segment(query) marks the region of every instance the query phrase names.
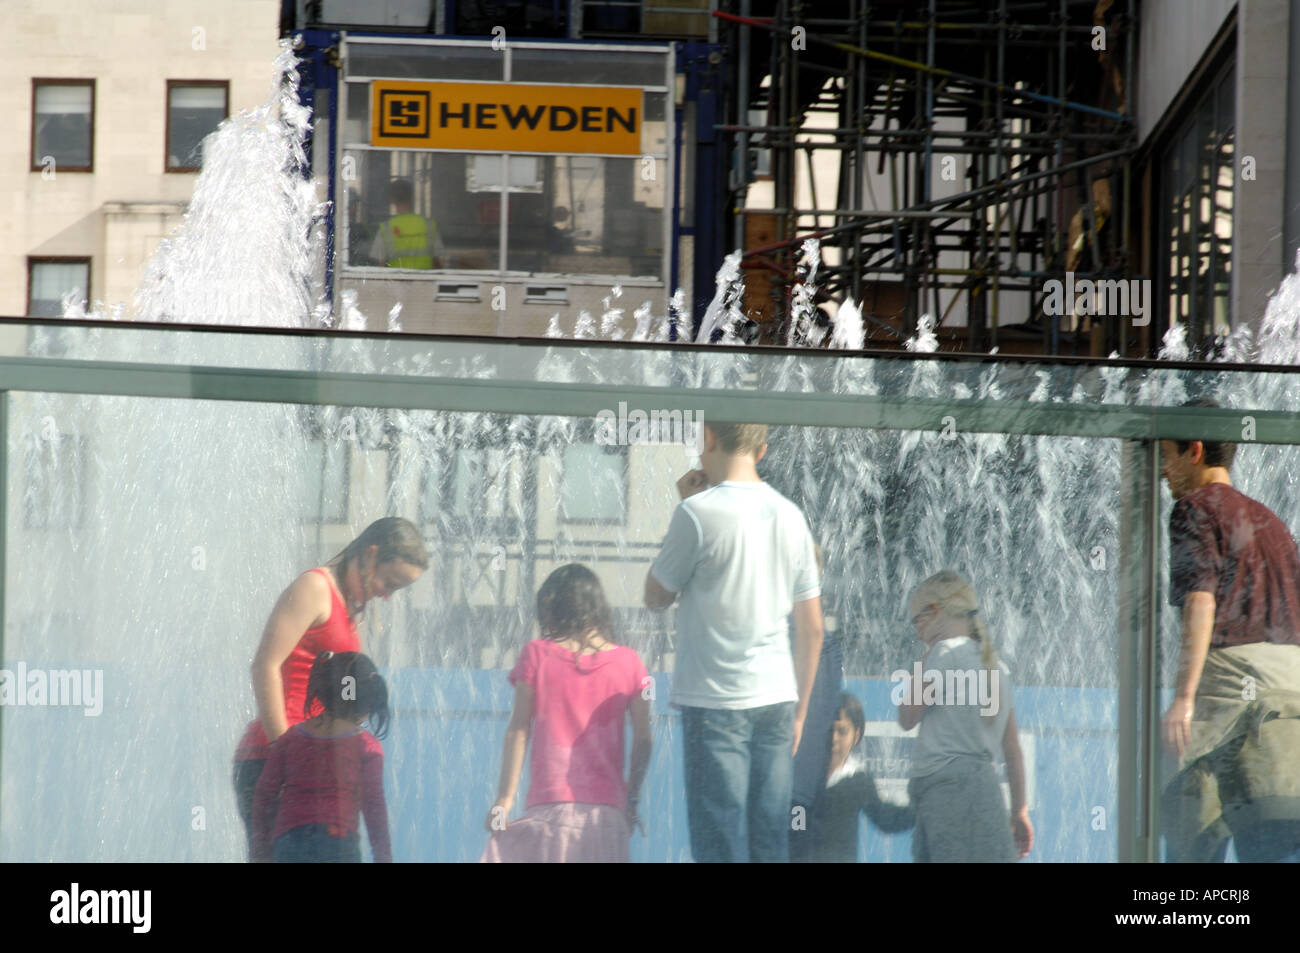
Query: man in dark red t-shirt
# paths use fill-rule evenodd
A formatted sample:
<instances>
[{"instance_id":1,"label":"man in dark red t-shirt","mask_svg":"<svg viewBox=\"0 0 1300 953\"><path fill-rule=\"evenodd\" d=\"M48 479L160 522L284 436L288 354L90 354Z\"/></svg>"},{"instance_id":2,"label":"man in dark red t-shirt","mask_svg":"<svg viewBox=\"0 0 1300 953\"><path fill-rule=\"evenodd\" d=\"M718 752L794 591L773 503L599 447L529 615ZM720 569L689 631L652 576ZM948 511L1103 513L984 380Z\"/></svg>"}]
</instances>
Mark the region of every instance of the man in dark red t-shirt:
<instances>
[{"instance_id":1,"label":"man in dark red t-shirt","mask_svg":"<svg viewBox=\"0 0 1300 953\"><path fill-rule=\"evenodd\" d=\"M1220 441L1161 441L1162 473L1176 502L1170 520L1170 603L1182 609L1180 661L1174 699L1162 719L1162 736L1168 752L1183 757L1182 771L1175 785L1172 825L1182 830L1169 836L1171 860L1223 860L1230 835L1242 860L1275 860L1300 850L1300 820L1288 798L1275 797L1276 779L1258 774L1294 773L1295 764L1264 764L1254 747L1243 756L1243 725L1254 715L1246 709L1266 690L1300 691L1300 669L1300 554L1288 528L1271 510L1232 487L1229 473L1236 445ZM1193 406L1218 406L1203 400Z\"/></svg>"}]
</instances>

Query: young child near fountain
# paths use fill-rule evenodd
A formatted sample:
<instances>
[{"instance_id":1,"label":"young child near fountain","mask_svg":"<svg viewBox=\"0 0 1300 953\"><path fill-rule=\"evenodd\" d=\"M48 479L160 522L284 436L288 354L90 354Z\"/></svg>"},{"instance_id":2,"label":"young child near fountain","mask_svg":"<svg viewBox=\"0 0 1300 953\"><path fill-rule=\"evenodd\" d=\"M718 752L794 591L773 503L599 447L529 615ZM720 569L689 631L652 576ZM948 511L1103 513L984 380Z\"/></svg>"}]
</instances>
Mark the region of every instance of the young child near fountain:
<instances>
[{"instance_id":1,"label":"young child near fountain","mask_svg":"<svg viewBox=\"0 0 1300 953\"><path fill-rule=\"evenodd\" d=\"M921 681L905 671L893 673L895 703L899 706L898 722L905 731L921 724L913 758L909 794L917 818L912 847L914 862L1010 862L1029 854L1034 832L1027 813L1023 756L1018 739L1009 668L996 657L973 588L961 575L946 569L920 583L909 601L909 614L927 650L918 667L923 671ZM1004 759L1013 802L1010 819L994 766L996 759Z\"/></svg>"},{"instance_id":2,"label":"young child near fountain","mask_svg":"<svg viewBox=\"0 0 1300 953\"><path fill-rule=\"evenodd\" d=\"M318 702L324 710L287 731L271 744L267 762L255 789L253 805L253 862L297 863L301 862L360 863L359 818L363 813L375 862L392 862L383 783L383 751L377 739L385 737L390 717L386 684L369 658L357 652L326 652L316 658L309 676L304 715ZM374 736L362 726L368 722L375 730Z\"/></svg>"},{"instance_id":3,"label":"young child near fountain","mask_svg":"<svg viewBox=\"0 0 1300 953\"><path fill-rule=\"evenodd\" d=\"M799 841L792 839L791 862L854 863L858 860L859 834L859 815L864 814L881 832L894 833L912 828L915 818L910 807L883 802L858 748L864 735L865 718L861 702L851 694L842 691L839 696L839 706L829 731L830 756L823 787L816 795L808 812L805 836Z\"/></svg>"},{"instance_id":4,"label":"young child near fountain","mask_svg":"<svg viewBox=\"0 0 1300 953\"><path fill-rule=\"evenodd\" d=\"M638 822L637 800L651 752L649 713L650 679L636 651L613 642L611 613L598 578L585 566L570 564L553 571L538 591L537 614L541 637L526 644L509 678L515 689L514 708L506 731L497 797L485 822L492 836L481 858L482 862L628 862L629 835ZM508 825L530 739L532 745L529 788L524 817ZM625 723L630 716L633 732L630 771L624 781Z\"/></svg>"},{"instance_id":5,"label":"young child near fountain","mask_svg":"<svg viewBox=\"0 0 1300 953\"><path fill-rule=\"evenodd\" d=\"M309 674L315 659L323 652L357 652L363 649L355 621L371 598L385 598L416 581L430 564L420 531L406 519L387 517L375 521L325 565L301 574L280 596L266 624L251 670L258 717L249 724L235 752L233 778L239 812L247 834L250 859L252 851L252 804L257 781L265 765L270 743L305 717L304 700Z\"/></svg>"}]
</instances>

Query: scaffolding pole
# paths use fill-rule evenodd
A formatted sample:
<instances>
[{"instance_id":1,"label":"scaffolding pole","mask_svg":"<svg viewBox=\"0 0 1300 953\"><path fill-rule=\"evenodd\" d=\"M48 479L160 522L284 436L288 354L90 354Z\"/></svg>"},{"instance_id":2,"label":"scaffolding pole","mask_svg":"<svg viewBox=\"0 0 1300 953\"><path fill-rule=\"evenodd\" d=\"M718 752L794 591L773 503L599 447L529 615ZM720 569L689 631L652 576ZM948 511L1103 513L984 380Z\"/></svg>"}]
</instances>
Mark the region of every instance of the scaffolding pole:
<instances>
[{"instance_id":1,"label":"scaffolding pole","mask_svg":"<svg viewBox=\"0 0 1300 953\"><path fill-rule=\"evenodd\" d=\"M887 347L914 332L921 314L966 326L960 334L941 327L949 346L984 352L1009 335L1040 342L1044 353L1130 346L1137 343L1118 315L1090 319L1095 325L1043 313L1044 283L1073 271L1077 280L1130 279L1131 255L1131 160L1136 136L1125 98L1111 103L1109 76L1122 67L1126 84L1133 65L1132 0L1107 6L1090 0L999 1L993 11L948 0L906 0L885 4L868 0L730 0L713 13L729 49L747 51L734 95L734 124L719 130L729 136L742 172L732 197L742 238L744 220L764 216L776 238L746 250L744 266L772 281L761 319L771 343L783 343L789 332L791 289L803 277L798 248L810 236L821 240L820 297L882 303L867 316L868 340ZM770 151L770 198L751 201L748 152L757 148ZM815 201L814 176L837 174L834 202ZM1105 25L1108 60L1092 47L1095 25Z\"/></svg>"}]
</instances>

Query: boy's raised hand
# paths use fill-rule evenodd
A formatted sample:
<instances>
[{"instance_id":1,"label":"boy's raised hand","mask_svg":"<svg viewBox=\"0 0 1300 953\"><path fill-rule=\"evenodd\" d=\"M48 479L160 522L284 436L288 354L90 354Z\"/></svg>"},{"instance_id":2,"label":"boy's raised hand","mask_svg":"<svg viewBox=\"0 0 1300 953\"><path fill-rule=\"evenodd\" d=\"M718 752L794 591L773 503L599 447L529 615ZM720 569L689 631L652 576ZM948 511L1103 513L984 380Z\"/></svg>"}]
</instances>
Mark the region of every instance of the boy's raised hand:
<instances>
[{"instance_id":1,"label":"boy's raised hand","mask_svg":"<svg viewBox=\"0 0 1300 953\"><path fill-rule=\"evenodd\" d=\"M709 480L702 469L696 469L687 472L677 481L676 486L680 496L683 500L710 487Z\"/></svg>"}]
</instances>

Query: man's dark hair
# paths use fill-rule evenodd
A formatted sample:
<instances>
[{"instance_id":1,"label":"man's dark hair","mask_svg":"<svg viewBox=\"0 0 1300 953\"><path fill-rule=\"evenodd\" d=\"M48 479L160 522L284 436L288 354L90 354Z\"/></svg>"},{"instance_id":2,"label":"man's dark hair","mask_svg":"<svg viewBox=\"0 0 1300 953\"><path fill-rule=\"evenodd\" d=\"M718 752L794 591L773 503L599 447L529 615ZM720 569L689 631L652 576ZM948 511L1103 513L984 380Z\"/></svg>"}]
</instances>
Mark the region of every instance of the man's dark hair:
<instances>
[{"instance_id":1,"label":"man's dark hair","mask_svg":"<svg viewBox=\"0 0 1300 953\"><path fill-rule=\"evenodd\" d=\"M1230 468L1235 457L1236 449L1236 444L1231 442L1203 440L1204 454L1204 465L1209 466L1215 466ZM1192 408L1212 408L1217 409L1222 406L1211 398L1200 398L1186 402L1181 406ZM1175 441L1179 454L1183 454L1190 448L1192 441Z\"/></svg>"},{"instance_id":2,"label":"man's dark hair","mask_svg":"<svg viewBox=\"0 0 1300 953\"><path fill-rule=\"evenodd\" d=\"M395 204L413 205L414 189L410 180L404 179L398 179L391 182L389 189L389 197L391 202Z\"/></svg>"}]
</instances>

